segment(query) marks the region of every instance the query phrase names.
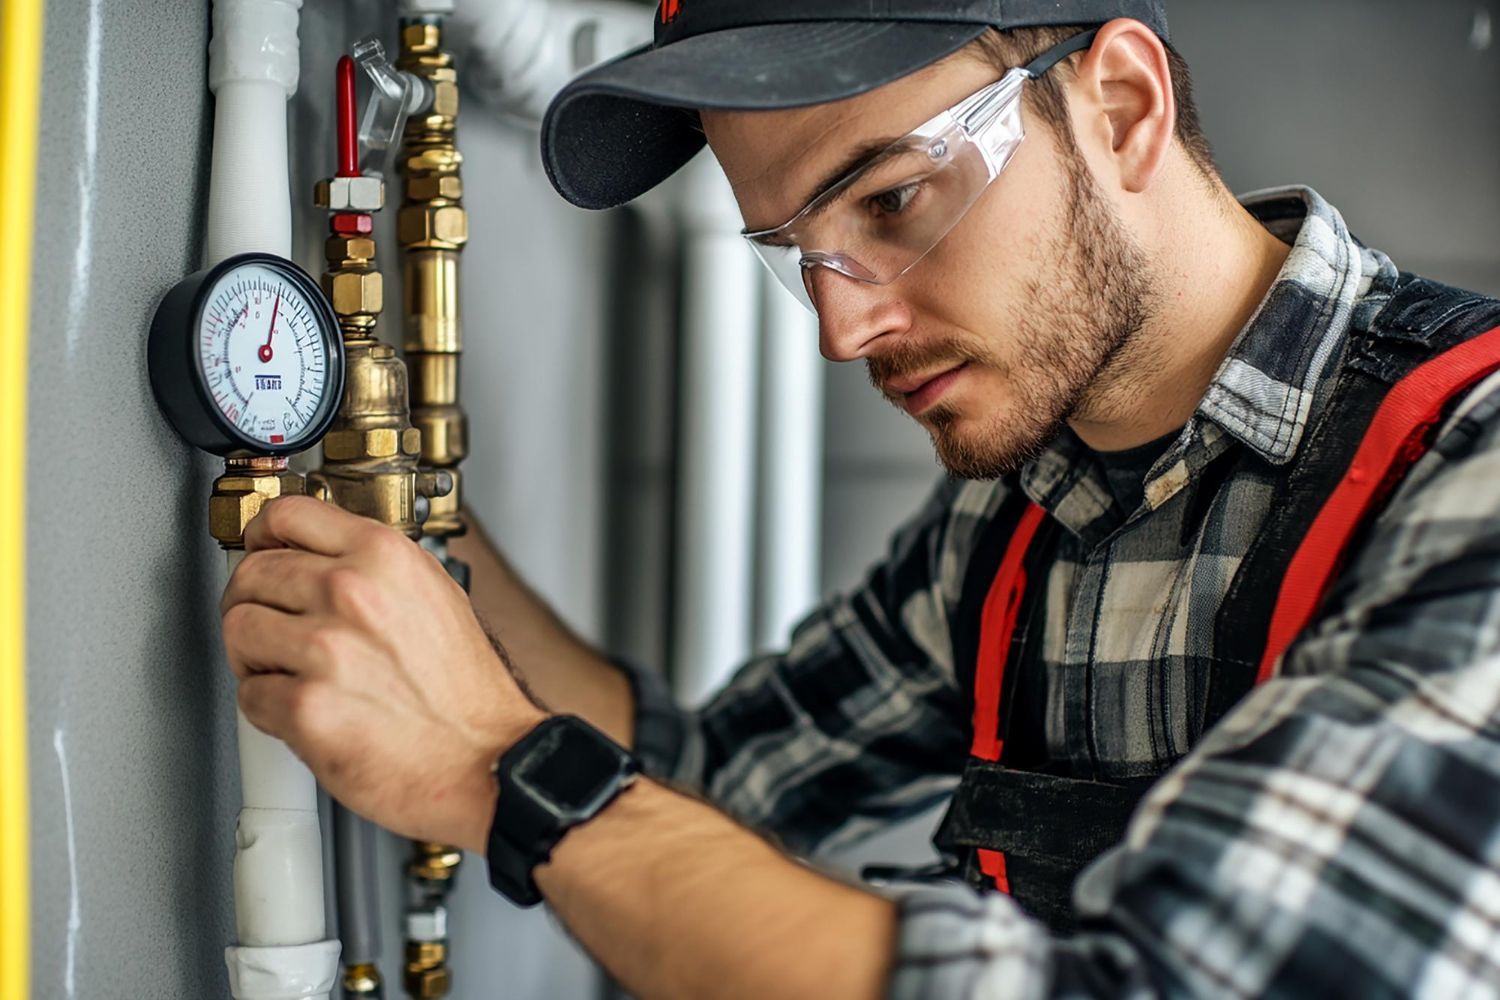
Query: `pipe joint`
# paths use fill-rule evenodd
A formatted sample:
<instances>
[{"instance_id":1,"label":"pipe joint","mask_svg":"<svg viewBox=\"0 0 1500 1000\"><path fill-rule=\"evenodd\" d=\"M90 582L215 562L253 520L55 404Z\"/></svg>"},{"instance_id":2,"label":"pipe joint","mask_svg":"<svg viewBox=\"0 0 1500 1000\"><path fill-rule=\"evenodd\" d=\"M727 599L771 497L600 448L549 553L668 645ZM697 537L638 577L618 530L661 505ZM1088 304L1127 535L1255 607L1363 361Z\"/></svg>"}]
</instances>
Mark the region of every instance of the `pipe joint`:
<instances>
[{"instance_id":1,"label":"pipe joint","mask_svg":"<svg viewBox=\"0 0 1500 1000\"><path fill-rule=\"evenodd\" d=\"M299 59L298 24L302 0L216 0L213 6L212 37L209 47L209 87L216 95L223 85L233 83L268 83L277 85L288 99L296 93L299 79Z\"/></svg>"},{"instance_id":2,"label":"pipe joint","mask_svg":"<svg viewBox=\"0 0 1500 1000\"><path fill-rule=\"evenodd\" d=\"M288 946L231 946L226 948L225 957L229 975L231 995L238 1000L327 1000L337 980L339 944L335 939L308 944Z\"/></svg>"}]
</instances>

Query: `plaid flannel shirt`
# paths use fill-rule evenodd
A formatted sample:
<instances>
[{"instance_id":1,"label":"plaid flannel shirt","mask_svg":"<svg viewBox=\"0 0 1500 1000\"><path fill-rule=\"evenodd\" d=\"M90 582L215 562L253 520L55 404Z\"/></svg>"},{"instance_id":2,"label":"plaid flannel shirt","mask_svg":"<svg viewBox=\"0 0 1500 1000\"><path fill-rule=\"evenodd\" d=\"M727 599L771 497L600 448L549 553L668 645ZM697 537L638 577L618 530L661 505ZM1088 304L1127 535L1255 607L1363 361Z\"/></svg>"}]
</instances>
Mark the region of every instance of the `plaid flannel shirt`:
<instances>
[{"instance_id":1,"label":"plaid flannel shirt","mask_svg":"<svg viewBox=\"0 0 1500 1000\"><path fill-rule=\"evenodd\" d=\"M1189 996L1500 996L1500 390L1496 377L1469 392L1358 548L1336 585L1337 598L1285 655L1280 678L1260 687L1206 733L1195 732L1196 660L1212 654L1213 620L1246 550L1272 512L1269 479L1249 463L1212 490L1208 510L1184 500L1217 457L1250 448L1275 467L1298 461L1298 444L1326 401L1349 329L1376 321L1398 275L1388 257L1357 243L1334 208L1305 187L1251 195L1244 204L1294 249L1260 309L1236 341L1187 427L1149 473L1141 510L1120 511L1093 455L1068 433L1017 475L994 483L944 483L858 590L821 606L797 628L788 651L750 662L699 712L679 710L648 675L636 676L638 751L654 774L688 786L802 854L839 846L949 796L967 756L971 730L950 628L975 539L1011 490L1023 490L1064 527L1047 579L1040 651L1046 678L1045 740L1052 757L1090 776L1162 776L1136 813L1124 842L1091 866L1074 886L1081 932L1055 937L1006 897L951 884L899 891L901 926L890 991L895 998Z\"/></svg>"}]
</instances>

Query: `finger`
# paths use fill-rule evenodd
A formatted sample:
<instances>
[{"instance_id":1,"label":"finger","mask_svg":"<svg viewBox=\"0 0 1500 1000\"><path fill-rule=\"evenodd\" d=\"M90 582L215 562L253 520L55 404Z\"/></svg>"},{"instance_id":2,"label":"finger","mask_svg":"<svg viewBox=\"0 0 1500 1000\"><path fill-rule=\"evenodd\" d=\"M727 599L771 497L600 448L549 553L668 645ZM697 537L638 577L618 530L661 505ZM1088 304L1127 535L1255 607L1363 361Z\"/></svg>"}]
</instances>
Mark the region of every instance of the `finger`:
<instances>
[{"instance_id":1,"label":"finger","mask_svg":"<svg viewBox=\"0 0 1500 1000\"><path fill-rule=\"evenodd\" d=\"M319 643L314 641L315 628L310 619L258 604L244 602L229 609L223 614L223 637L230 668L241 679L265 673L308 674Z\"/></svg>"},{"instance_id":2,"label":"finger","mask_svg":"<svg viewBox=\"0 0 1500 1000\"><path fill-rule=\"evenodd\" d=\"M321 593L325 586L323 579L336 562L330 557L295 549L264 549L246 556L232 574L221 600L220 609L221 615L237 604L254 603L290 613L303 613L322 606Z\"/></svg>"},{"instance_id":3,"label":"finger","mask_svg":"<svg viewBox=\"0 0 1500 1000\"><path fill-rule=\"evenodd\" d=\"M278 739L289 742L295 730L297 706L302 699L299 689L308 682L283 674L256 674L241 680L237 694L238 704L246 719L259 730Z\"/></svg>"},{"instance_id":4,"label":"finger","mask_svg":"<svg viewBox=\"0 0 1500 1000\"><path fill-rule=\"evenodd\" d=\"M269 501L248 525L243 535L247 552L270 549L293 548L329 556L340 556L357 545L359 537L369 529L369 521L329 504L307 496L288 496Z\"/></svg>"}]
</instances>

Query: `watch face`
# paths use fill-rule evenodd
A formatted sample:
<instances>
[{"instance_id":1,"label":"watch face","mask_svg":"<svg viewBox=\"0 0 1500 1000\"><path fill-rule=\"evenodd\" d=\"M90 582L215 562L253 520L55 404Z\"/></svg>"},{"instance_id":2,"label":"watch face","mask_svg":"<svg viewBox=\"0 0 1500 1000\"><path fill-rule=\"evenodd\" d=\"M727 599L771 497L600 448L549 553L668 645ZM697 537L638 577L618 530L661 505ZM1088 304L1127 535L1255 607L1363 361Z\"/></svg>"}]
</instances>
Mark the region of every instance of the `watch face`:
<instances>
[{"instance_id":1,"label":"watch face","mask_svg":"<svg viewBox=\"0 0 1500 1000\"><path fill-rule=\"evenodd\" d=\"M552 726L511 772L511 780L534 799L548 803L563 817L591 814L611 792L622 772L620 750L587 726L581 724Z\"/></svg>"}]
</instances>

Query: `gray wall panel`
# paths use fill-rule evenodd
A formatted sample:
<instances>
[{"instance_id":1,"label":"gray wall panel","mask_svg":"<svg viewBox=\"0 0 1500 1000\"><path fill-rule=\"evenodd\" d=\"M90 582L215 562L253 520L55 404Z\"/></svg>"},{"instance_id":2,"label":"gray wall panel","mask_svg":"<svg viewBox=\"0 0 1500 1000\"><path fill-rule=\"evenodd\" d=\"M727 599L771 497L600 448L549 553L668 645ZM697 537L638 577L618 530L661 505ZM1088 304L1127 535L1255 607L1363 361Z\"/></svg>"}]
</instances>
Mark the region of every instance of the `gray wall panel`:
<instances>
[{"instance_id":1,"label":"gray wall panel","mask_svg":"<svg viewBox=\"0 0 1500 1000\"><path fill-rule=\"evenodd\" d=\"M38 997L207 997L224 992L222 949L232 930L230 871L238 787L234 762L232 689L218 649L216 603L223 580L222 557L206 533L206 493L213 466L181 444L158 415L145 377L145 332L158 295L198 263L207 147L205 68L207 6L119 0L56 0L48 5L30 367L28 518L28 692L32 813L34 995Z\"/></svg>"}]
</instances>

